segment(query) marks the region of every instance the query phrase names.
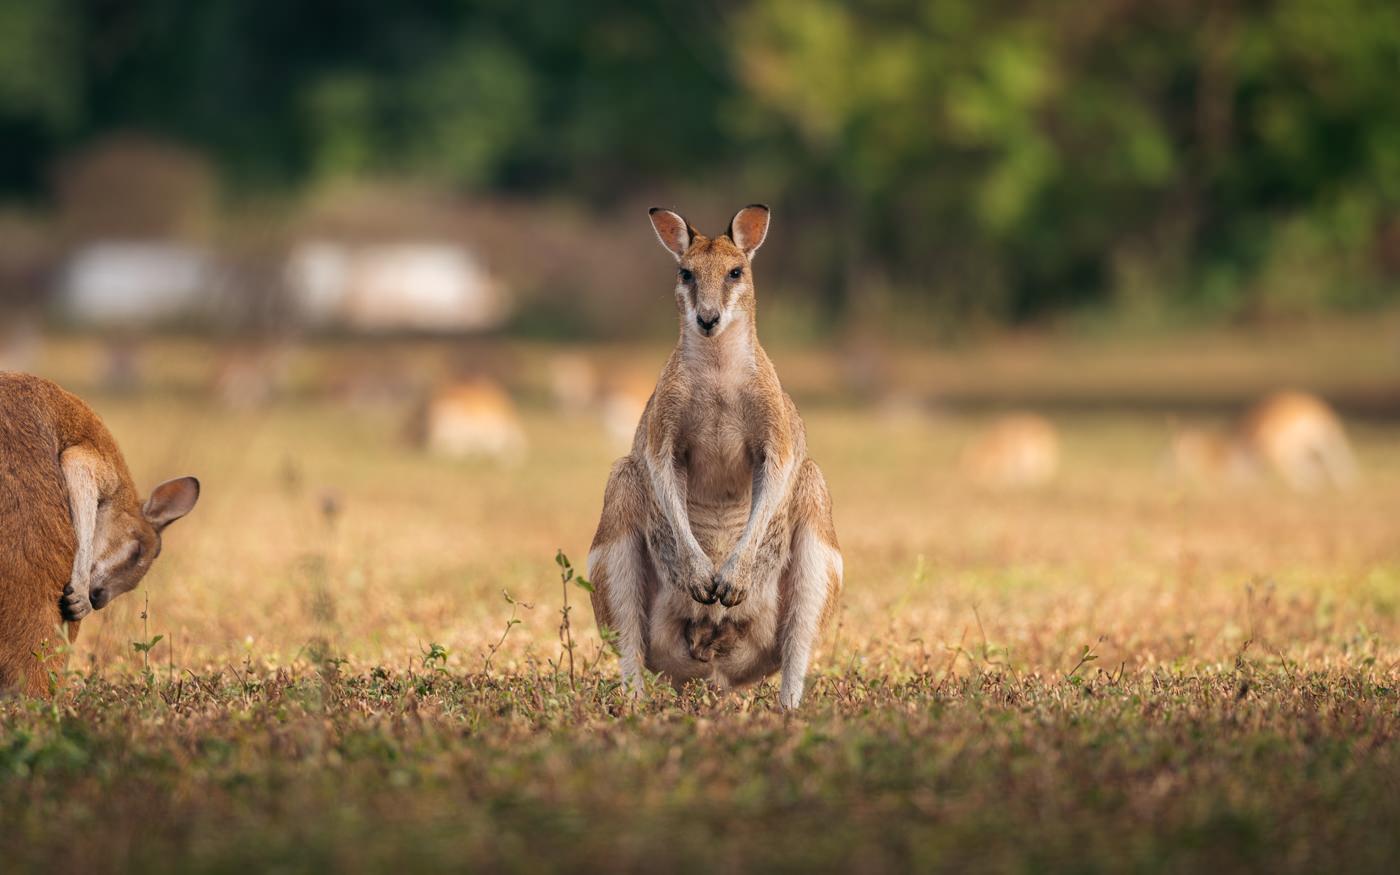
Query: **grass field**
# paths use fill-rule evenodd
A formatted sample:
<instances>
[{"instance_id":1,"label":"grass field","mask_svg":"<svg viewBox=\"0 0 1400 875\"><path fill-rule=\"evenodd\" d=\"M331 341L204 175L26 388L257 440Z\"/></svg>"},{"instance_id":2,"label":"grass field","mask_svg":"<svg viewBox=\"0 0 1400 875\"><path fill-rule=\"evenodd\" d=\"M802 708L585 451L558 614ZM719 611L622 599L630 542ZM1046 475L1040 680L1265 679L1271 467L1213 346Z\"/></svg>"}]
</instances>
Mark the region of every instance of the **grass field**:
<instances>
[{"instance_id":1,"label":"grass field","mask_svg":"<svg viewBox=\"0 0 1400 875\"><path fill-rule=\"evenodd\" d=\"M175 384L129 395L92 394L143 486L188 472L204 481L202 504L167 534L165 552L142 588L86 621L68 662L73 677L55 702L0 700L0 868L9 871L812 871L1394 871L1400 856L1400 426L1374 418L1351 427L1365 479L1349 494L1294 495L1271 483L1245 488L1186 487L1163 474L1163 415L1074 406L1056 414L1066 453L1056 484L1027 494L985 492L958 476L956 457L984 413L880 414L816 397L804 405L811 449L829 478L847 568L846 594L799 715L779 714L772 682L735 696L660 687L635 706L617 690L615 662L599 640L583 590L561 586L556 549L583 563L614 447L593 421L526 405L529 457L518 466L432 460L402 443L403 406L352 408L321 398L291 398L254 412L230 412ZM1374 391L1386 381L1370 364L1318 357L1315 372L1293 360L1288 376ZM1198 383L1217 388L1268 369L1233 363L1212 383L1211 354L1179 357ZM82 390L88 350L77 342L44 362L45 370ZM791 355L792 385L821 386L821 358ZM574 643L572 672L559 635L566 591ZM660 366L655 353L638 353L639 368ZM1148 366L1142 380L1175 385ZM172 347L171 363L201 360ZM1081 355L1060 369L1093 369Z\"/></svg>"}]
</instances>

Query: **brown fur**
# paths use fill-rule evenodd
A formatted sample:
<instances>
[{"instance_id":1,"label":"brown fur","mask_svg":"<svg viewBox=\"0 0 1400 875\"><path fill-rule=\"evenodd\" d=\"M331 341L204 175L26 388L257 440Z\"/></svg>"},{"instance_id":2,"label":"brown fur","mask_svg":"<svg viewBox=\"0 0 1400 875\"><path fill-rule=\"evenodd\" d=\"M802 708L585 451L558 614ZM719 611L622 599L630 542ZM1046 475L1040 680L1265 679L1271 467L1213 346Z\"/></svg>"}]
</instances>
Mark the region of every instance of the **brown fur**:
<instances>
[{"instance_id":1,"label":"brown fur","mask_svg":"<svg viewBox=\"0 0 1400 875\"><path fill-rule=\"evenodd\" d=\"M1060 453L1058 432L1050 421L1035 413L1017 413L1002 416L987 427L965 448L961 462L961 469L977 483L994 488L1015 489L1042 486L1054 479L1059 466Z\"/></svg>"},{"instance_id":2,"label":"brown fur","mask_svg":"<svg viewBox=\"0 0 1400 875\"><path fill-rule=\"evenodd\" d=\"M684 621L683 626L689 654L692 659L702 662L709 662L715 658L722 658L729 655L748 632L749 623L725 618L717 622L707 619L693 619Z\"/></svg>"},{"instance_id":3,"label":"brown fur","mask_svg":"<svg viewBox=\"0 0 1400 875\"><path fill-rule=\"evenodd\" d=\"M178 481L163 484L144 508L118 446L98 417L84 402L49 381L23 374L0 372L0 690L18 689L32 695L44 695L50 691L50 672L62 673L65 645L76 639L79 621L67 622L65 642L62 603L73 574L77 546L69 491L62 466L64 459L79 459L95 469L104 522L114 519L132 527L130 538L150 544L144 558L130 567L116 570L121 582L102 581L115 595L134 587L159 551L159 530L174 518L154 517L161 491Z\"/></svg>"},{"instance_id":4,"label":"brown fur","mask_svg":"<svg viewBox=\"0 0 1400 875\"><path fill-rule=\"evenodd\" d=\"M450 382L437 388L414 415L409 423L409 436L412 441L432 454L448 458L467 458L520 459L526 450L526 439L515 404L504 388L488 378L477 377Z\"/></svg>"},{"instance_id":5,"label":"brown fur","mask_svg":"<svg viewBox=\"0 0 1400 875\"><path fill-rule=\"evenodd\" d=\"M1296 391L1281 391L1266 396L1244 413L1227 432L1173 426L1170 463L1178 474L1200 482L1230 481L1247 482L1270 470L1293 490L1305 492L1327 487L1344 488L1353 484L1357 477L1356 462L1342 422L1329 405L1318 396Z\"/></svg>"},{"instance_id":6,"label":"brown fur","mask_svg":"<svg viewBox=\"0 0 1400 875\"><path fill-rule=\"evenodd\" d=\"M624 676L635 685L642 664L678 683L693 677L712 677L725 686L751 683L783 666L785 706L797 704L815 633L830 614L841 586L840 558L824 479L807 454L804 426L757 337L751 258L767 231L768 208L753 205L738 212L726 235L705 238L674 212L652 210L653 226L660 241L678 260L676 293L680 336L637 426L631 453L613 466L590 559L594 610L599 623L620 633Z\"/></svg>"}]
</instances>

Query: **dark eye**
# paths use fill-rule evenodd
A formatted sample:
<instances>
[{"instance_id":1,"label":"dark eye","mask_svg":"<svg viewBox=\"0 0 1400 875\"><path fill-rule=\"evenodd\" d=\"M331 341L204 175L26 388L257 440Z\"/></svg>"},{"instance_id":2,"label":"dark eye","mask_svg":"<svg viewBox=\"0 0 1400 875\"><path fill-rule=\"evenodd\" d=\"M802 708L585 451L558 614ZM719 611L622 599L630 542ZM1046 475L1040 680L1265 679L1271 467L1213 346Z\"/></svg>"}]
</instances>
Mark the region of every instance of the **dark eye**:
<instances>
[{"instance_id":1,"label":"dark eye","mask_svg":"<svg viewBox=\"0 0 1400 875\"><path fill-rule=\"evenodd\" d=\"M741 278L743 273L743 267L736 267L730 270L727 276L732 280L737 280Z\"/></svg>"},{"instance_id":2,"label":"dark eye","mask_svg":"<svg viewBox=\"0 0 1400 875\"><path fill-rule=\"evenodd\" d=\"M688 283L692 281L694 277L693 273L689 270L682 267L679 271L679 276L682 282Z\"/></svg>"}]
</instances>

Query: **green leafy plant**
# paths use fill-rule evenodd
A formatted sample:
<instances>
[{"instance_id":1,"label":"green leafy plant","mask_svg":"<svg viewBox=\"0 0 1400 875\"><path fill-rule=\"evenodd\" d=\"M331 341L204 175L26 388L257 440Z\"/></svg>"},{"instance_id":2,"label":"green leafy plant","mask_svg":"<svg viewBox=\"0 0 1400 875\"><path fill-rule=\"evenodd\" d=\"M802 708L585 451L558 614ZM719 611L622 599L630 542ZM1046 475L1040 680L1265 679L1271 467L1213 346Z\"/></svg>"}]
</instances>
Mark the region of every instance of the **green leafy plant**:
<instances>
[{"instance_id":1,"label":"green leafy plant","mask_svg":"<svg viewBox=\"0 0 1400 875\"><path fill-rule=\"evenodd\" d=\"M501 636L496 642L489 647L483 666L483 672L489 674L492 660L513 628L522 622L517 616L519 607L529 610L533 609L533 605L516 600L508 591L502 589L502 595L506 602L511 605L511 614L506 623Z\"/></svg>"},{"instance_id":2,"label":"green leafy plant","mask_svg":"<svg viewBox=\"0 0 1400 875\"><path fill-rule=\"evenodd\" d=\"M570 688L576 691L576 674L574 658L574 642L572 637L570 616L571 608L568 601L570 583L589 593L595 592L592 583L576 573L566 554L560 549L556 551L555 563L559 567L563 601L561 612L560 639L568 660Z\"/></svg>"},{"instance_id":3,"label":"green leafy plant","mask_svg":"<svg viewBox=\"0 0 1400 875\"><path fill-rule=\"evenodd\" d=\"M426 649L422 649L422 666L428 670L443 674L447 672L446 664L450 653L448 649L435 642L431 642Z\"/></svg>"},{"instance_id":4,"label":"green leafy plant","mask_svg":"<svg viewBox=\"0 0 1400 875\"><path fill-rule=\"evenodd\" d=\"M151 637L149 631L149 594L146 594L142 611L140 615L143 626L143 633L142 640L132 642L132 650L142 655L142 673L149 688L154 682L154 676L150 668L150 655L155 646L165 638L162 633Z\"/></svg>"}]
</instances>

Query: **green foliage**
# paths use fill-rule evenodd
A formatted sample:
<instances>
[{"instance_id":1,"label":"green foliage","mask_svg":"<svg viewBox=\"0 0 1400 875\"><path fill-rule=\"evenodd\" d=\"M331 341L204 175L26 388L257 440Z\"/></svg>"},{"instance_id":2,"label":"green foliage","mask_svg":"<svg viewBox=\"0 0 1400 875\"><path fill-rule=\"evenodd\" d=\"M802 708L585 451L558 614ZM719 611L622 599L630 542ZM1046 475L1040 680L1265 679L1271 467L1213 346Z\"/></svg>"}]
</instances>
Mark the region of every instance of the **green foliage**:
<instances>
[{"instance_id":1,"label":"green foliage","mask_svg":"<svg viewBox=\"0 0 1400 875\"><path fill-rule=\"evenodd\" d=\"M1250 4L1128 2L1100 8L994 0L750 0L720 7L669 2L435 2L314 4L268 0L142 1L106 6L0 0L0 194L36 194L55 156L97 134L140 126L211 152L237 189L282 188L359 175L402 175L449 188L538 193L597 205L673 187L710 187L734 199L762 197L802 222L783 274L833 313L873 281L941 313L1024 319L1052 309L1111 303L1150 310L1181 306L1219 314L1265 315L1371 303L1396 288L1400 266L1400 7L1386 0L1279 0Z\"/></svg>"},{"instance_id":2,"label":"green foliage","mask_svg":"<svg viewBox=\"0 0 1400 875\"><path fill-rule=\"evenodd\" d=\"M448 649L437 643L433 642L427 648L422 651L422 657L421 661L424 668L436 672L445 673L447 660L449 655Z\"/></svg>"},{"instance_id":3,"label":"green foliage","mask_svg":"<svg viewBox=\"0 0 1400 875\"><path fill-rule=\"evenodd\" d=\"M133 641L132 646L135 651L142 654L149 654L151 651L164 637L163 635L157 635L147 641Z\"/></svg>"}]
</instances>

